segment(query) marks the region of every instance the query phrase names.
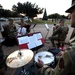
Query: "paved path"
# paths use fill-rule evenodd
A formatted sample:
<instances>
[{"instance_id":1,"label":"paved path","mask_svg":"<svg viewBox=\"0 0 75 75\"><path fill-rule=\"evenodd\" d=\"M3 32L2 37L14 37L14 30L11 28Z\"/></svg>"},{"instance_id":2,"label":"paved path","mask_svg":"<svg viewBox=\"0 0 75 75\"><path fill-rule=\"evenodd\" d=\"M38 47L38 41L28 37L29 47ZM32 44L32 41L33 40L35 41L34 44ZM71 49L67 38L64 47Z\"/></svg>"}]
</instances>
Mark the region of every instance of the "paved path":
<instances>
[{"instance_id":1,"label":"paved path","mask_svg":"<svg viewBox=\"0 0 75 75\"><path fill-rule=\"evenodd\" d=\"M45 24L37 24L34 29L35 30L33 31L33 29L31 29L31 32L34 32L35 31L36 32L41 32L44 38L46 37L47 34L47 37L46 39L51 36L53 32L52 33L53 29L53 25L52 24L48 24L49 28L49 31L48 36L47 33L48 32L45 26ZM69 32L67 36L69 36L65 39L68 40L69 40L73 30L72 26L71 28L69 24L68 27L69 25ZM8 22L2 22L1 25L8 24Z\"/></svg>"},{"instance_id":2,"label":"paved path","mask_svg":"<svg viewBox=\"0 0 75 75\"><path fill-rule=\"evenodd\" d=\"M49 24L51 25L47 25L49 26L49 31L48 36L47 33L48 31L47 30L45 26L46 25L39 24L38 23L34 29L35 32L39 31L39 33L40 31L45 39L46 35L47 35L47 39L46 37L47 40L49 36L50 37L51 36L53 32L52 33L53 29L53 25ZM71 28L70 25L68 25L69 29L69 30L66 40L67 42L69 40L73 30L72 26ZM33 29L30 31L33 32Z\"/></svg>"}]
</instances>

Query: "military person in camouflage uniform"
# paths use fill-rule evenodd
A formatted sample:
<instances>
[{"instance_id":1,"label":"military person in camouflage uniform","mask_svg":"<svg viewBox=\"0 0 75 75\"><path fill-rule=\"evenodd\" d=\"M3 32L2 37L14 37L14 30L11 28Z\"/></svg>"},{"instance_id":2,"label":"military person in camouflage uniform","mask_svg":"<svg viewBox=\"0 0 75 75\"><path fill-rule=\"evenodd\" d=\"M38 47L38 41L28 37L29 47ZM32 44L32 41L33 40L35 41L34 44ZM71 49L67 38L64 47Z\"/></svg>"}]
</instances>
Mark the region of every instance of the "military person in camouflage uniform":
<instances>
[{"instance_id":1,"label":"military person in camouflage uniform","mask_svg":"<svg viewBox=\"0 0 75 75\"><path fill-rule=\"evenodd\" d=\"M41 60L37 63L40 67L42 67L42 68L39 69L36 73L35 75L75 75L75 37L72 38L69 42L70 42L71 46L68 47L60 58L59 61L58 61L57 66L53 69L48 66L44 66L43 62ZM68 12L71 13L71 27L75 28L75 0L72 0L72 7L70 8L66 12ZM43 67L42 67L43 66Z\"/></svg>"},{"instance_id":2,"label":"military person in camouflage uniform","mask_svg":"<svg viewBox=\"0 0 75 75\"><path fill-rule=\"evenodd\" d=\"M60 41L64 41L65 40L68 33L69 29L67 25L64 25L64 20L60 20L59 24L60 22L60 25L53 33L51 37L49 37L49 38L55 48L55 43L54 42L55 40ZM60 42L59 45L60 47Z\"/></svg>"},{"instance_id":3,"label":"military person in camouflage uniform","mask_svg":"<svg viewBox=\"0 0 75 75\"><path fill-rule=\"evenodd\" d=\"M2 44L9 46L12 45L10 46L17 44L17 39L16 41L17 34L17 30L15 25L13 21L13 19L9 19L9 24L2 27L4 28L3 37L5 37L5 40Z\"/></svg>"},{"instance_id":4,"label":"military person in camouflage uniform","mask_svg":"<svg viewBox=\"0 0 75 75\"><path fill-rule=\"evenodd\" d=\"M7 37L12 38L16 36L17 34L16 26L14 24L12 19L9 19L9 24L4 26L4 29L7 35Z\"/></svg>"}]
</instances>

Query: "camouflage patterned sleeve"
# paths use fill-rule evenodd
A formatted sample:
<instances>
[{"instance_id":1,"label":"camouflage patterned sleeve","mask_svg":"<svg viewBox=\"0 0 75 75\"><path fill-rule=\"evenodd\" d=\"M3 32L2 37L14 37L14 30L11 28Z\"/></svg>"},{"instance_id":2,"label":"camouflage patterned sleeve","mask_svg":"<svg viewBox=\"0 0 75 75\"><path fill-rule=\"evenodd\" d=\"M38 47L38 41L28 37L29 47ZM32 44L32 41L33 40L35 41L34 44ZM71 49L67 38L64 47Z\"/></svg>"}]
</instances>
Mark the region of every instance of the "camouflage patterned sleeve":
<instances>
[{"instance_id":1,"label":"camouflage patterned sleeve","mask_svg":"<svg viewBox=\"0 0 75 75\"><path fill-rule=\"evenodd\" d=\"M51 67L50 69L50 66L45 66L47 65L44 66L38 70L35 74L36 75L54 75L54 71Z\"/></svg>"},{"instance_id":2,"label":"camouflage patterned sleeve","mask_svg":"<svg viewBox=\"0 0 75 75\"><path fill-rule=\"evenodd\" d=\"M56 35L60 33L61 31L61 27L58 27L53 33L53 35Z\"/></svg>"}]
</instances>

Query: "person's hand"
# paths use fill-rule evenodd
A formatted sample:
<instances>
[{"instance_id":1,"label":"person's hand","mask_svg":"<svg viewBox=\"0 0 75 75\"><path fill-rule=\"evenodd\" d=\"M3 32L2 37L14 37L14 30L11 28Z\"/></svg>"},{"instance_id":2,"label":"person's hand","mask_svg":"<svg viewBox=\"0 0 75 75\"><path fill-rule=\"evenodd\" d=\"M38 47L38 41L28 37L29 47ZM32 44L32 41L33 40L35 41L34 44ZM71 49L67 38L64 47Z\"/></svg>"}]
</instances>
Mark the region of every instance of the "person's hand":
<instances>
[{"instance_id":1,"label":"person's hand","mask_svg":"<svg viewBox=\"0 0 75 75\"><path fill-rule=\"evenodd\" d=\"M41 67L39 68L43 67L44 64L42 60L38 58L37 66Z\"/></svg>"}]
</instances>

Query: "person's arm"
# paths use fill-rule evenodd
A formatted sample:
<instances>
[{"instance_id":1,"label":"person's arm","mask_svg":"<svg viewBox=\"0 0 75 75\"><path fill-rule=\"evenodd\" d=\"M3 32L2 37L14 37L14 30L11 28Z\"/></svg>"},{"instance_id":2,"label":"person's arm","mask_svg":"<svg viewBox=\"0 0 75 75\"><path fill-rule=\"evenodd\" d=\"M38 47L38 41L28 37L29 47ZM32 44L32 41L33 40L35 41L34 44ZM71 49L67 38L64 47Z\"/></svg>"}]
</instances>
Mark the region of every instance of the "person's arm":
<instances>
[{"instance_id":1,"label":"person's arm","mask_svg":"<svg viewBox=\"0 0 75 75\"><path fill-rule=\"evenodd\" d=\"M56 27L53 27L53 31L57 30L56 29Z\"/></svg>"},{"instance_id":2,"label":"person's arm","mask_svg":"<svg viewBox=\"0 0 75 75\"><path fill-rule=\"evenodd\" d=\"M36 71L34 75L54 75L55 71L54 73L54 69L53 69L49 66L48 65L44 65L44 66L40 68Z\"/></svg>"},{"instance_id":3,"label":"person's arm","mask_svg":"<svg viewBox=\"0 0 75 75\"><path fill-rule=\"evenodd\" d=\"M60 33L61 31L61 27L58 27L53 33L53 35L56 35Z\"/></svg>"},{"instance_id":4,"label":"person's arm","mask_svg":"<svg viewBox=\"0 0 75 75\"><path fill-rule=\"evenodd\" d=\"M42 68L44 65L43 61L39 59L38 58L38 62L36 64L38 68Z\"/></svg>"}]
</instances>

